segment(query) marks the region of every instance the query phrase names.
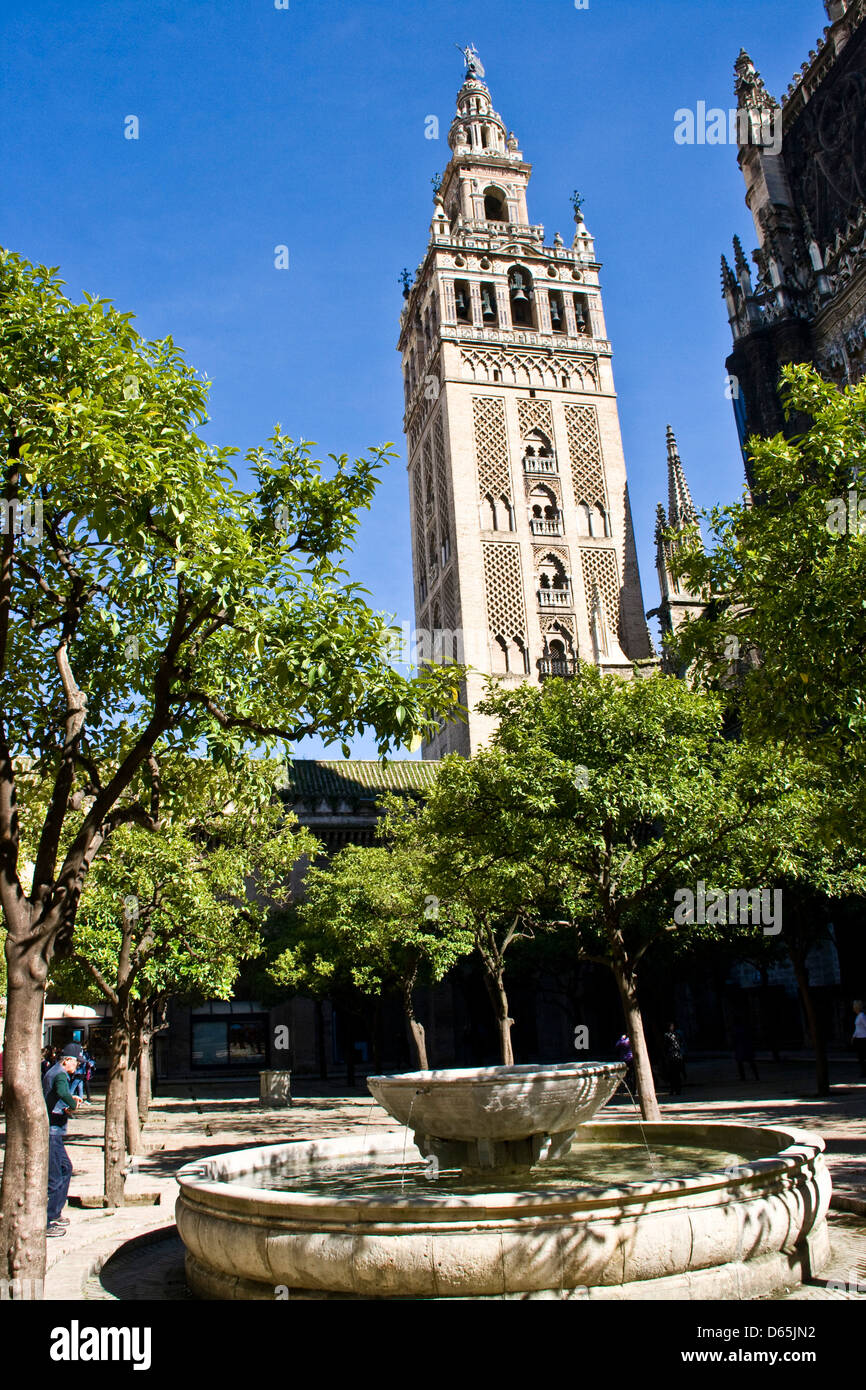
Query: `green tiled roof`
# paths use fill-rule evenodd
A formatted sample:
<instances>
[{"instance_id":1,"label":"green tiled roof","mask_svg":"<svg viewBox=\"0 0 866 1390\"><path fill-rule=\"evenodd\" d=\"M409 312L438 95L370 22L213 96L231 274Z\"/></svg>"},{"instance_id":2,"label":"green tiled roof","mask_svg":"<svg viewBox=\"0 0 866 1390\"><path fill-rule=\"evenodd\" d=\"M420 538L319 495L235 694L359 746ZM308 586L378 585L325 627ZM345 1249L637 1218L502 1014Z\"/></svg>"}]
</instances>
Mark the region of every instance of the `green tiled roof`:
<instances>
[{"instance_id":1,"label":"green tiled roof","mask_svg":"<svg viewBox=\"0 0 866 1390\"><path fill-rule=\"evenodd\" d=\"M396 760L390 761L342 759L328 760L295 759L289 762L287 770L287 786L290 799L341 798L349 800L375 800L384 791L425 791L434 785L439 763L434 760Z\"/></svg>"}]
</instances>

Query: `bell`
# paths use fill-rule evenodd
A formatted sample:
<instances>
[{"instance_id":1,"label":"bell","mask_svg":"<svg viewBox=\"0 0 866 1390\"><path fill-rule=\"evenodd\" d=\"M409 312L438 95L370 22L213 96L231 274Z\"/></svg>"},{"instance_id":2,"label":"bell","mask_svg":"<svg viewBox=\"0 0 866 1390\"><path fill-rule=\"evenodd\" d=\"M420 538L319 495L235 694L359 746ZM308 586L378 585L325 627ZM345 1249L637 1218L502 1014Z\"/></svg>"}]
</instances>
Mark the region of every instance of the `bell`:
<instances>
[{"instance_id":1,"label":"bell","mask_svg":"<svg viewBox=\"0 0 866 1390\"><path fill-rule=\"evenodd\" d=\"M463 291L458 291L456 297L456 308L458 313L462 315L467 312L467 302Z\"/></svg>"},{"instance_id":2,"label":"bell","mask_svg":"<svg viewBox=\"0 0 866 1390\"><path fill-rule=\"evenodd\" d=\"M485 288L482 291L481 300L483 317L486 319L492 319L496 316L494 307L489 290Z\"/></svg>"},{"instance_id":3,"label":"bell","mask_svg":"<svg viewBox=\"0 0 866 1390\"><path fill-rule=\"evenodd\" d=\"M511 292L511 297L515 302L526 301L528 298L524 290L522 277L515 274Z\"/></svg>"},{"instance_id":4,"label":"bell","mask_svg":"<svg viewBox=\"0 0 866 1390\"><path fill-rule=\"evenodd\" d=\"M554 327L560 327L562 320L562 316L558 299L551 299L550 306L551 320Z\"/></svg>"}]
</instances>

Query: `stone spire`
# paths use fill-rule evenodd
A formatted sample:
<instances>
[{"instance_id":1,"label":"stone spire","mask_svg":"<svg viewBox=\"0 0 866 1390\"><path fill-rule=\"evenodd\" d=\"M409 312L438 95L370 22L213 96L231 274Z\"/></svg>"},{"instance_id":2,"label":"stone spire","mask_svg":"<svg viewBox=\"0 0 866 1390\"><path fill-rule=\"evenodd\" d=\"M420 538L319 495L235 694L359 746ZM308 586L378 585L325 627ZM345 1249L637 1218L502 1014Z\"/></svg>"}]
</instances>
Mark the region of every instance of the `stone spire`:
<instances>
[{"instance_id":1,"label":"stone spire","mask_svg":"<svg viewBox=\"0 0 866 1390\"><path fill-rule=\"evenodd\" d=\"M671 528L683 529L697 524L697 515L689 489L673 429L669 424L667 430L668 480L668 523Z\"/></svg>"},{"instance_id":2,"label":"stone spire","mask_svg":"<svg viewBox=\"0 0 866 1390\"><path fill-rule=\"evenodd\" d=\"M768 92L763 80L746 50L742 48L735 64L735 94L737 99L738 109L761 113L779 110L778 102Z\"/></svg>"},{"instance_id":3,"label":"stone spire","mask_svg":"<svg viewBox=\"0 0 866 1390\"><path fill-rule=\"evenodd\" d=\"M683 534L682 539L665 534L673 531L688 532L699 539L697 514L686 479L673 429L667 426L668 491L668 514L660 503L657 508L655 533L656 559L661 603L646 616L659 618L663 641L662 670L670 673L683 674L672 662L666 641L687 619L700 616L705 606L700 596L691 593L674 573L673 562L675 555L691 537Z\"/></svg>"}]
</instances>

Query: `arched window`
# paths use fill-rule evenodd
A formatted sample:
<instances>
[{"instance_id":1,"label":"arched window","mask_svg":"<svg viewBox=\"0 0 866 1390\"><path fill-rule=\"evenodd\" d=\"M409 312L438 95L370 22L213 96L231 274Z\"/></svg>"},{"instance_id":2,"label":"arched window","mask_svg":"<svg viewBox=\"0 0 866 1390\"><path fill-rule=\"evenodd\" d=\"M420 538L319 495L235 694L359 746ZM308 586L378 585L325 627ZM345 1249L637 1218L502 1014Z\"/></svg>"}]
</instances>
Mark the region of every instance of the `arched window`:
<instances>
[{"instance_id":1,"label":"arched window","mask_svg":"<svg viewBox=\"0 0 866 1390\"><path fill-rule=\"evenodd\" d=\"M524 469L528 472L533 473L556 472L555 454L549 439L540 429L534 429L524 439L523 447Z\"/></svg>"},{"instance_id":2,"label":"arched window","mask_svg":"<svg viewBox=\"0 0 866 1390\"><path fill-rule=\"evenodd\" d=\"M562 334L566 333L566 322L563 296L561 292L556 290L548 290L551 325L553 332Z\"/></svg>"},{"instance_id":3,"label":"arched window","mask_svg":"<svg viewBox=\"0 0 866 1390\"><path fill-rule=\"evenodd\" d=\"M581 536L589 536L592 534L591 523L591 515L589 505L585 500L581 500L578 505L578 531Z\"/></svg>"},{"instance_id":4,"label":"arched window","mask_svg":"<svg viewBox=\"0 0 866 1390\"><path fill-rule=\"evenodd\" d=\"M494 186L489 186L484 193L484 216L487 221L508 222L506 199L502 191ZM486 140L486 128L482 128L482 137Z\"/></svg>"},{"instance_id":5,"label":"arched window","mask_svg":"<svg viewBox=\"0 0 866 1390\"><path fill-rule=\"evenodd\" d=\"M496 324L498 320L495 285L483 281L480 286L480 292L482 315L483 322L487 324Z\"/></svg>"},{"instance_id":6,"label":"arched window","mask_svg":"<svg viewBox=\"0 0 866 1390\"><path fill-rule=\"evenodd\" d=\"M531 297L533 293L532 278L525 268L516 265L509 273L509 293L513 326L534 327Z\"/></svg>"},{"instance_id":7,"label":"arched window","mask_svg":"<svg viewBox=\"0 0 866 1390\"><path fill-rule=\"evenodd\" d=\"M480 516L481 528L484 530L496 530L496 509L492 496L488 494L482 500L480 506Z\"/></svg>"},{"instance_id":8,"label":"arched window","mask_svg":"<svg viewBox=\"0 0 866 1390\"><path fill-rule=\"evenodd\" d=\"M491 651L493 671L497 674L503 674L509 672L509 662L508 643L503 637L496 635L491 644Z\"/></svg>"},{"instance_id":9,"label":"arched window","mask_svg":"<svg viewBox=\"0 0 866 1390\"><path fill-rule=\"evenodd\" d=\"M535 486L529 496L530 514L530 525L534 534L559 534L561 520L556 495L550 487L542 484Z\"/></svg>"},{"instance_id":10,"label":"arched window","mask_svg":"<svg viewBox=\"0 0 866 1390\"><path fill-rule=\"evenodd\" d=\"M503 523L502 529L513 530L514 526L512 508L508 499L503 495L499 500L498 514L501 516Z\"/></svg>"},{"instance_id":11,"label":"arched window","mask_svg":"<svg viewBox=\"0 0 866 1390\"><path fill-rule=\"evenodd\" d=\"M593 536L604 537L610 534L606 513L600 505L596 504L592 509L590 513L590 523L591 533Z\"/></svg>"},{"instance_id":12,"label":"arched window","mask_svg":"<svg viewBox=\"0 0 866 1390\"><path fill-rule=\"evenodd\" d=\"M516 672L522 672L526 675L529 671L529 656L528 651L522 637L516 636L512 642L512 670Z\"/></svg>"},{"instance_id":13,"label":"arched window","mask_svg":"<svg viewBox=\"0 0 866 1390\"><path fill-rule=\"evenodd\" d=\"M471 322L471 302L468 282L461 280L455 280L455 299L456 317L458 322Z\"/></svg>"},{"instance_id":14,"label":"arched window","mask_svg":"<svg viewBox=\"0 0 866 1390\"><path fill-rule=\"evenodd\" d=\"M538 561L538 587L542 602L546 605L550 604L565 603L565 598L555 599L553 595L564 595L569 591L570 583L563 561L559 556L553 553L549 553Z\"/></svg>"}]
</instances>

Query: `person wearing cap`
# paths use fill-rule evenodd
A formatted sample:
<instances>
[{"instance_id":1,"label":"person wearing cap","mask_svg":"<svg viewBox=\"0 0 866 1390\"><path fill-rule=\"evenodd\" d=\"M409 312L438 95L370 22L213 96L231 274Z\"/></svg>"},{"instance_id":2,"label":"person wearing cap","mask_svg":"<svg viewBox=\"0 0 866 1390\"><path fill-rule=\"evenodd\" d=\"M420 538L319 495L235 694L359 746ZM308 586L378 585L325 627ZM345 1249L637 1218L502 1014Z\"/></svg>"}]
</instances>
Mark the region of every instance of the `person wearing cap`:
<instances>
[{"instance_id":1,"label":"person wearing cap","mask_svg":"<svg viewBox=\"0 0 866 1390\"><path fill-rule=\"evenodd\" d=\"M81 1045L72 1043L63 1048L60 1058L46 1073L43 1079L43 1088L49 1119L49 1175L48 1182L47 1235L51 1237L64 1237L69 1222L62 1217L73 1170L65 1145L68 1112L77 1110L78 1102L71 1092L70 1081L78 1066L82 1051Z\"/></svg>"}]
</instances>

